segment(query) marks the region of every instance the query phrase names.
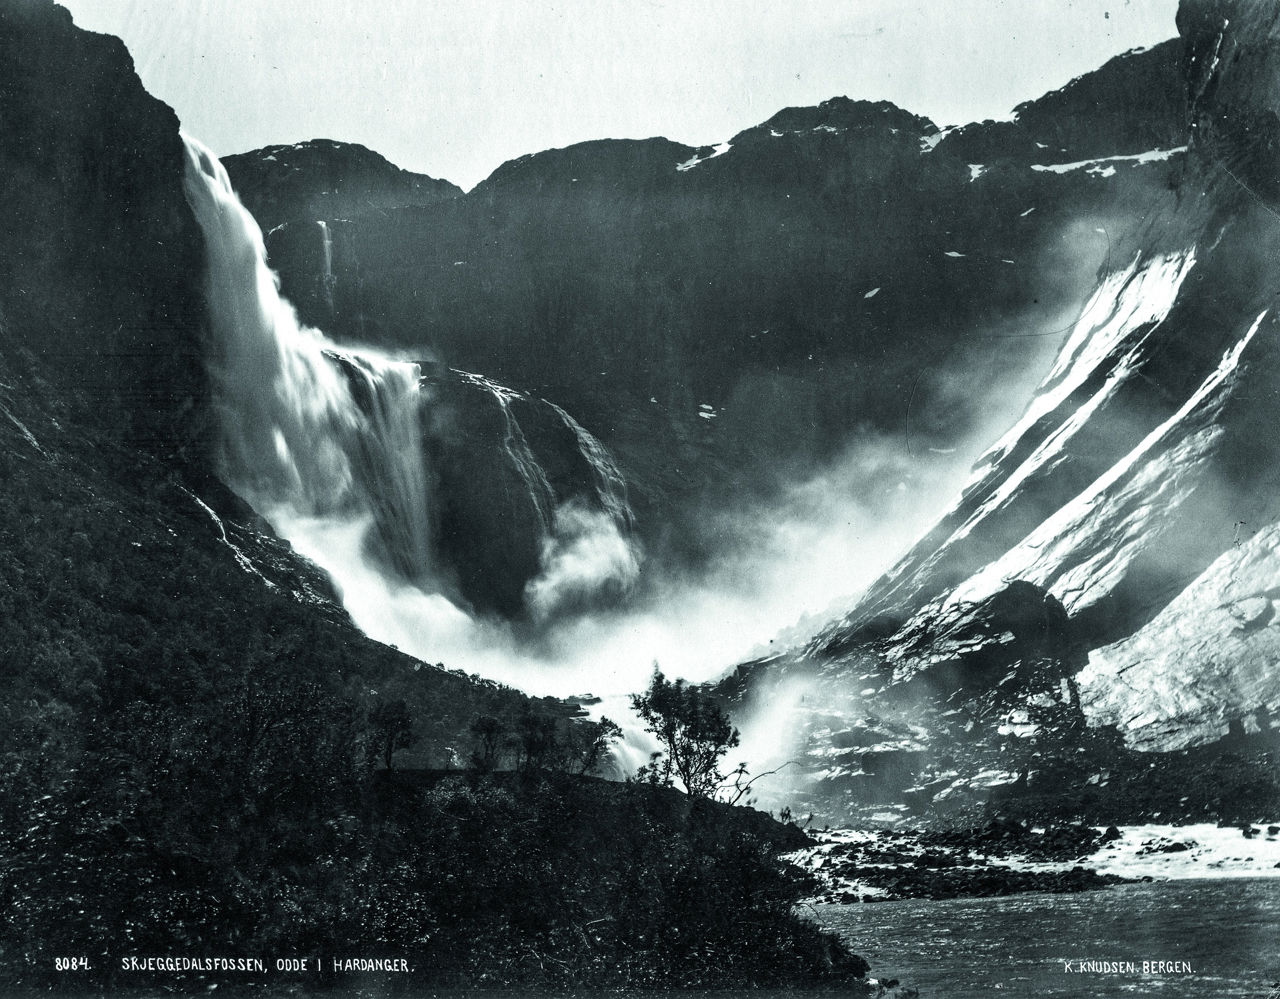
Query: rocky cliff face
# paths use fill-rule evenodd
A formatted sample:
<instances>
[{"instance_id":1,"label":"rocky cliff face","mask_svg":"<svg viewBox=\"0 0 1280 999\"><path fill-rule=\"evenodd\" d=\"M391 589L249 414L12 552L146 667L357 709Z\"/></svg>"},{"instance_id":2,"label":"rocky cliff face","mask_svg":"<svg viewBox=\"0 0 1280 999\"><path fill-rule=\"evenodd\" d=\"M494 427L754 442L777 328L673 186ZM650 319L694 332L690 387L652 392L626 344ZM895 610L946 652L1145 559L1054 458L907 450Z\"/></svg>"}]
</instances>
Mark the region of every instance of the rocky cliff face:
<instances>
[{"instance_id":1,"label":"rocky cliff face","mask_svg":"<svg viewBox=\"0 0 1280 999\"><path fill-rule=\"evenodd\" d=\"M184 819L182 804L155 805L164 788L222 787L240 804L250 800L243 775L275 771L284 745L301 738L307 776L333 818L333 760L323 746L364 744L375 690L386 700L403 700L419 723L420 741L399 762L421 766L446 764L452 746L466 748L476 715L513 716L528 707L566 714L548 701L535 705L516 691L413 659L359 633L342 608L327 576L272 533L213 473L206 407L204 241L182 188L185 157L175 114L143 91L121 42L77 29L65 10L43 0L0 0L0 441L0 758L0 808L6 830L25 829L34 852L15 836L5 835L6 870L48 886L47 900L105 892L70 931L86 941L120 926L126 903L101 874L108 854L138 870L191 831L152 881L166 897L191 896L191 872L219 853L228 808L216 803L217 822ZM243 827L248 841L266 843L264 810L251 803ZM30 879L31 866L56 855L72 866ZM223 754L235 745L262 754L243 766ZM176 778L181 759L198 762L199 777ZM158 909L143 904L138 927L151 924ZM575 481L568 472L555 482L567 492ZM263 798L281 806L280 784Z\"/></svg>"},{"instance_id":2,"label":"rocky cliff face","mask_svg":"<svg viewBox=\"0 0 1280 999\"><path fill-rule=\"evenodd\" d=\"M1261 0L1188 0L1180 5L1177 24L1185 46L1186 85L1197 152L1206 165L1206 177L1219 185L1247 189L1253 196L1274 200L1278 192L1275 167L1280 131L1275 95L1280 81L1280 67L1277 63L1276 44L1280 36L1280 21L1274 8Z\"/></svg>"},{"instance_id":3,"label":"rocky cliff face","mask_svg":"<svg viewBox=\"0 0 1280 999\"><path fill-rule=\"evenodd\" d=\"M471 606L509 618L564 612L565 602L612 603L625 593L638 568L631 533L631 514L625 484L598 442L565 411L546 401L515 392L480 376L452 371L439 385L428 423L426 446L438 483L438 551L454 569L461 594ZM619 564L609 587L553 596L549 590L557 556L577 541L585 540L593 529L612 546Z\"/></svg>"},{"instance_id":4,"label":"rocky cliff face","mask_svg":"<svg viewBox=\"0 0 1280 999\"><path fill-rule=\"evenodd\" d=\"M183 153L175 114L144 91L121 41L76 29L68 12L48 0L6 0L0 7L0 207L7 228L0 246L0 331L8 350L26 350L38 363L38 370L86 416L122 439L165 453L186 453L199 458L205 392L200 335L203 305L200 293L201 238L182 193Z\"/></svg>"}]
</instances>

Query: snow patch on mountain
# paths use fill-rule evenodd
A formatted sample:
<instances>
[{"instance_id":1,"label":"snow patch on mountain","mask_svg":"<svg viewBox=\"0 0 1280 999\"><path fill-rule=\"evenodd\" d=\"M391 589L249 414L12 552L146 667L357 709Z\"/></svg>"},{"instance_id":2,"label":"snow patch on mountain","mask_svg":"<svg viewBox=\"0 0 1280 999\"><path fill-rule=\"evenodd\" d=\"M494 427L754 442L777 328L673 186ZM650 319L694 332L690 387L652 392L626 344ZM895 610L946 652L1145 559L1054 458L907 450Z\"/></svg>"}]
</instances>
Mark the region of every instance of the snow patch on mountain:
<instances>
[{"instance_id":1,"label":"snow patch on mountain","mask_svg":"<svg viewBox=\"0 0 1280 999\"><path fill-rule=\"evenodd\" d=\"M1051 369L1023 416L979 459L972 484L976 483L1042 419L1059 408L1130 335L1166 318L1182 285L1197 260L1193 247L1181 252L1163 255L1145 262L1138 256L1125 268L1107 275L1086 304ZM1024 470L1024 475L1034 467L1029 464Z\"/></svg>"},{"instance_id":2,"label":"snow patch on mountain","mask_svg":"<svg viewBox=\"0 0 1280 999\"><path fill-rule=\"evenodd\" d=\"M957 130L957 126L950 126L925 136L920 139L920 150L922 154L932 152L942 140Z\"/></svg>"},{"instance_id":3,"label":"snow patch on mountain","mask_svg":"<svg viewBox=\"0 0 1280 999\"><path fill-rule=\"evenodd\" d=\"M1128 163L1135 165L1168 160L1187 151L1187 147L1185 145L1171 148L1151 150L1137 154L1118 155L1060 164L1034 164L1030 166L1033 171L1065 174L1081 170L1087 173L1104 177L1114 176L1116 169L1115 164Z\"/></svg>"},{"instance_id":4,"label":"snow patch on mountain","mask_svg":"<svg viewBox=\"0 0 1280 999\"><path fill-rule=\"evenodd\" d=\"M687 172L705 161L716 158L726 153L732 148L731 143L727 142L723 142L713 147L713 151L710 155L704 156L699 156L695 154L692 158L677 165L676 169L681 172Z\"/></svg>"},{"instance_id":5,"label":"snow patch on mountain","mask_svg":"<svg viewBox=\"0 0 1280 999\"><path fill-rule=\"evenodd\" d=\"M1143 441L1083 492L1046 519L1008 553L976 572L944 599L922 609L916 617L954 613L1001 590L1012 579L1026 580L1054 593L1073 616L1110 593L1135 557L1156 539L1177 507L1199 485L1199 473L1223 429L1216 419L1231 390L1240 358L1266 317L1264 311L1234 346L1227 350L1218 366L1171 417L1150 432Z\"/></svg>"}]
</instances>

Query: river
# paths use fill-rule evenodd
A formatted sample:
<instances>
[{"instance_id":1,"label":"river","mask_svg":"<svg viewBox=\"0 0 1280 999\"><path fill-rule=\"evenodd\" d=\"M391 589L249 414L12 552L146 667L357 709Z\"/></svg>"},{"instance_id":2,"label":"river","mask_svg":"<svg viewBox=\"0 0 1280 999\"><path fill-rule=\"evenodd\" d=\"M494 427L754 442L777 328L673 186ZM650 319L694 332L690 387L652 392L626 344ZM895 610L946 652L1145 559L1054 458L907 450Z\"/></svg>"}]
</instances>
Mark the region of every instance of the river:
<instances>
[{"instance_id":1,"label":"river","mask_svg":"<svg viewBox=\"0 0 1280 999\"><path fill-rule=\"evenodd\" d=\"M844 935L872 965L872 976L896 979L919 990L920 999L989 999L993 996L1076 997L1215 997L1269 997L1280 978L1280 882L1274 879L1181 881L1121 885L1106 890L1067 895L1024 894L1000 898L813 906L815 920ZM1173 962L1163 973L1142 972L1143 962Z\"/></svg>"}]
</instances>

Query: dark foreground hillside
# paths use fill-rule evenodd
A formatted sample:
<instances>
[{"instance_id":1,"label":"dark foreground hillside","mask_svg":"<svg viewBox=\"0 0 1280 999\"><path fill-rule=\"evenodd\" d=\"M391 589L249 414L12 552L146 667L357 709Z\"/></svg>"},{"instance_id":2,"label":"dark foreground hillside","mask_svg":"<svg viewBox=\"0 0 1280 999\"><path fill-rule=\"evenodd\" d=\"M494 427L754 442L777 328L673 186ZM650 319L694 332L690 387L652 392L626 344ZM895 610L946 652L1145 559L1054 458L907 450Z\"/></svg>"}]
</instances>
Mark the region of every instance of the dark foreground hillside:
<instances>
[{"instance_id":1,"label":"dark foreground hillside","mask_svg":"<svg viewBox=\"0 0 1280 999\"><path fill-rule=\"evenodd\" d=\"M0 610L5 620L0 662L0 891L0 983L155 984L155 976L120 977L120 958L136 955L358 954L407 956L419 981L694 985L860 979L866 965L790 911L805 889L797 870L776 858L800 836L760 814L556 773L421 780L386 771L385 708L401 704L408 730L390 746L393 761L438 764L469 751L473 719L542 717L561 727L581 726L568 707L411 659L360 636L331 601L324 580L282 544L223 521L164 464L76 425L35 369L0 359ZM73 977L54 972L54 957L83 954L92 970ZM217 975L164 981L186 987L226 980Z\"/></svg>"},{"instance_id":2,"label":"dark foreground hillside","mask_svg":"<svg viewBox=\"0 0 1280 999\"><path fill-rule=\"evenodd\" d=\"M860 979L866 965L790 912L801 890L793 870L775 858L782 845L702 807L674 808L645 793L532 770L524 780L463 778L421 788L378 778L391 765L439 766L468 753L475 719L534 720L563 734L584 726L570 707L414 659L364 638L347 619L325 579L216 481L201 349L206 329L198 233L181 191L182 149L173 112L145 94L119 41L78 31L65 11L46 0L0 0L0 205L11 219L0 253L0 906L0 991L55 984L72 991L129 985L202 990L241 978L122 978L122 958L398 955L415 965L415 981L692 984ZM86 967L58 972L56 959L76 956Z\"/></svg>"},{"instance_id":3,"label":"dark foreground hillside","mask_svg":"<svg viewBox=\"0 0 1280 999\"><path fill-rule=\"evenodd\" d=\"M119 980L119 960L132 954L407 954L423 981L715 984L858 977L866 967L790 911L805 886L775 854L797 843L769 819L636 789L555 775L525 780L459 777L425 786L383 771L379 705L404 702L414 732L401 757L440 761L450 746L467 751L469 723L478 715L511 718L566 709L407 658L354 632L285 549L224 528L184 486L151 459L64 431L2 394L0 499L10 518L0 533L0 604L5 620L0 698L0 902L8 916L0 933L0 982L74 981L53 973L54 955L84 954L95 971L74 980ZM252 572L237 564L231 545L254 557ZM5 370L7 392L32 386Z\"/></svg>"}]
</instances>

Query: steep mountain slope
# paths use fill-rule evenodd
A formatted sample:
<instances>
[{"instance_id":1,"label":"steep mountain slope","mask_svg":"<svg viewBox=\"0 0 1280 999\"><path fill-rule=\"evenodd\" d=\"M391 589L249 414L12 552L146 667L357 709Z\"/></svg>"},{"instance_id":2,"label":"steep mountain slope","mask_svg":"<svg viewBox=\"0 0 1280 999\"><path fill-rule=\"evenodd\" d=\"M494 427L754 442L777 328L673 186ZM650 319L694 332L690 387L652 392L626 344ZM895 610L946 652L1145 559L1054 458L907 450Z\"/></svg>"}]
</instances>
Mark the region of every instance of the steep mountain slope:
<instances>
[{"instance_id":1,"label":"steep mountain slope","mask_svg":"<svg viewBox=\"0 0 1280 999\"><path fill-rule=\"evenodd\" d=\"M1061 777L1054 765L1097 741L1082 728L1114 726L1130 747L1169 754L1218 742L1237 753L1248 739L1257 753L1274 745L1280 681L1273 669L1276 564L1270 548L1280 510L1276 375L1277 216L1265 193L1273 161L1276 13L1265 5L1187 2L1181 13L1192 142L1176 192L1177 208L1153 220L1128 263L1115 258L1022 418L981 458L957 503L844 619L827 627L793 658L746 671L767 687L802 676L842 692L846 720L898 765L894 775L865 751L823 755L821 736L809 744L814 763L825 760L828 789L856 801L849 773L881 774L877 793L899 802L908 784L919 801L973 785L984 766L986 785L1033 796ZM1145 766L1119 744L1091 758L1093 785L1104 771ZM1256 757L1259 802L1275 791L1275 774L1266 755ZM1199 757L1160 756L1176 769Z\"/></svg>"},{"instance_id":2,"label":"steep mountain slope","mask_svg":"<svg viewBox=\"0 0 1280 999\"><path fill-rule=\"evenodd\" d=\"M477 715L566 717L574 710L408 657L359 633L341 607L328 579L267 529L214 475L205 351L204 241L183 192L184 148L173 111L145 93L119 40L78 30L65 10L45 0L3 0L0 11L0 201L8 221L0 256L0 670L0 904L16 916L2 946L9 956L20 923L42 949L58 939L92 941L154 922L164 905L202 878L244 862L269 880L281 857L249 853L298 822L293 865L317 844L313 831L360 797L379 739L373 713L380 702L404 700L416 730L397 761L437 767L470 744L469 726ZM87 900L74 920L52 915L70 893ZM138 873L128 907L118 893L129 865ZM282 794L282 784L313 786L314 797ZM29 972L15 956L4 970L6 979Z\"/></svg>"},{"instance_id":3,"label":"steep mountain slope","mask_svg":"<svg viewBox=\"0 0 1280 999\"><path fill-rule=\"evenodd\" d=\"M1142 627L1218 557L1241 546L1241 528L1254 532L1277 517L1274 442L1266 430L1273 416L1273 276L1269 265L1279 233L1266 205L1232 182L1223 183L1219 163L1197 144L1191 190L1207 180L1213 201L1189 201L1162 224L1165 240L1181 237L1186 247L1178 253L1140 254L1128 269L1111 273L1080 321L1026 414L982 459L960 502L891 574L871 591L856 615L814 647L833 653L863 619L888 616L905 620L904 630L953 616L995 592L1010 579L1025 580L1061 596L1077 640L1093 649Z\"/></svg>"},{"instance_id":4,"label":"steep mountain slope","mask_svg":"<svg viewBox=\"0 0 1280 999\"><path fill-rule=\"evenodd\" d=\"M365 658L378 676L410 675L423 665L362 638L341 610L327 578L278 539L215 476L208 378L204 239L182 188L186 156L173 111L146 93L120 40L80 30L56 3L11 1L0 5L0 108L8 125L0 142L5 182L0 192L13 220L0 253L0 451L9 511L3 546L7 616L5 654L19 674L30 668L54 689L72 681L31 663L74 647L84 653L82 666L109 678L138 669L124 633L147 632L147 661L186 663L195 649L225 645L229 617L243 619L239 641L264 649L283 643L301 657L335 655L346 671ZM448 736L458 741L470 719L464 710ZM180 629L156 626L176 615L184 619ZM450 675L443 687L467 686Z\"/></svg>"},{"instance_id":5,"label":"steep mountain slope","mask_svg":"<svg viewBox=\"0 0 1280 999\"><path fill-rule=\"evenodd\" d=\"M5 126L0 145L0 213L6 220L0 247L0 346L27 350L42 361L43 375L88 418L113 436L165 453L181 452L198 462L204 437L203 406L207 398L200 339L203 306L200 294L201 238L181 190L182 148L175 114L143 90L121 41L76 29L67 11L49 2L10 3L0 6L0 113Z\"/></svg>"}]
</instances>

